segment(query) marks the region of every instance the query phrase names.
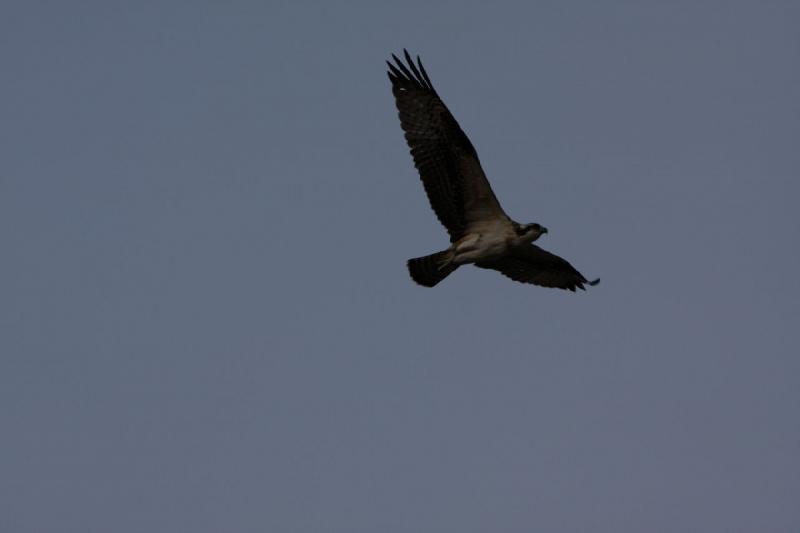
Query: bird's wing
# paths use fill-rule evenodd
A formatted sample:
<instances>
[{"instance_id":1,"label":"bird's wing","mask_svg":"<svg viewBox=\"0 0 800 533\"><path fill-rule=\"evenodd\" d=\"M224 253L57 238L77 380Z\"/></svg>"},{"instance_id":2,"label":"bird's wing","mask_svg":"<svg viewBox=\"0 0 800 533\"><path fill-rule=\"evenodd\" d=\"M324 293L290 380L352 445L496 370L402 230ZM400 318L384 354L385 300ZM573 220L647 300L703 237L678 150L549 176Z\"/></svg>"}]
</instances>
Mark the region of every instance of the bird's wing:
<instances>
[{"instance_id":1,"label":"bird's wing","mask_svg":"<svg viewBox=\"0 0 800 533\"><path fill-rule=\"evenodd\" d=\"M436 92L419 58L415 66L408 52L404 50L407 65L393 54L394 64L387 62L389 69L388 73L399 114L402 128L431 205L438 218L448 231L452 242L462 236L466 228L474 222L508 217L501 207L481 167L478 156L472 144Z\"/></svg>"},{"instance_id":2,"label":"bird's wing","mask_svg":"<svg viewBox=\"0 0 800 533\"><path fill-rule=\"evenodd\" d=\"M599 282L599 278L590 282L568 262L562 258L544 250L535 245L532 244L511 249L509 254L493 261L485 261L474 263L478 267L497 270L504 275L518 282L529 283L545 287L567 289L574 292L576 288L584 290L584 284L595 285Z\"/></svg>"}]
</instances>

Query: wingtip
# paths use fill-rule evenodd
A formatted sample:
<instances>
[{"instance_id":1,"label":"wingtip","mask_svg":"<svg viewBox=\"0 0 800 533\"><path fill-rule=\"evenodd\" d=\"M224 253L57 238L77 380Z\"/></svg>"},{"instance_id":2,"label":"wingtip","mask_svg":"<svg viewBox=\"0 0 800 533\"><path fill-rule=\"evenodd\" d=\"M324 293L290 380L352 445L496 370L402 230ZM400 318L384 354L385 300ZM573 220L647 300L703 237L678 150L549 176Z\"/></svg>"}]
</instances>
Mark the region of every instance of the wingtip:
<instances>
[{"instance_id":1,"label":"wingtip","mask_svg":"<svg viewBox=\"0 0 800 533\"><path fill-rule=\"evenodd\" d=\"M600 282L600 278L597 278L596 280L586 282L591 286L595 286L599 284Z\"/></svg>"},{"instance_id":2,"label":"wingtip","mask_svg":"<svg viewBox=\"0 0 800 533\"><path fill-rule=\"evenodd\" d=\"M390 53L391 57L394 62L386 61L390 71L398 80L404 80L409 81L425 89L435 92L433 85L422 63L419 55L416 56L416 64L409 51L404 47L402 54L406 61L402 60L396 53Z\"/></svg>"}]
</instances>

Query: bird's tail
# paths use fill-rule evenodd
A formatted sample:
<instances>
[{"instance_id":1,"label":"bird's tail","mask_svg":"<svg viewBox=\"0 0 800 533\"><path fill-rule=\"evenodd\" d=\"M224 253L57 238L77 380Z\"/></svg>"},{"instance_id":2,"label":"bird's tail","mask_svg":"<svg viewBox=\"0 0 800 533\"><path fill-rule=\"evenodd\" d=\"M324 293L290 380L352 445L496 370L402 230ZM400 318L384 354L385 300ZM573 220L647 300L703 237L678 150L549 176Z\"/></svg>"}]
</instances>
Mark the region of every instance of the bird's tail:
<instances>
[{"instance_id":1,"label":"bird's tail","mask_svg":"<svg viewBox=\"0 0 800 533\"><path fill-rule=\"evenodd\" d=\"M414 281L419 284L426 287L433 287L458 268L458 265L451 262L452 254L448 249L444 251L421 257L408 260L407 265L411 276Z\"/></svg>"}]
</instances>

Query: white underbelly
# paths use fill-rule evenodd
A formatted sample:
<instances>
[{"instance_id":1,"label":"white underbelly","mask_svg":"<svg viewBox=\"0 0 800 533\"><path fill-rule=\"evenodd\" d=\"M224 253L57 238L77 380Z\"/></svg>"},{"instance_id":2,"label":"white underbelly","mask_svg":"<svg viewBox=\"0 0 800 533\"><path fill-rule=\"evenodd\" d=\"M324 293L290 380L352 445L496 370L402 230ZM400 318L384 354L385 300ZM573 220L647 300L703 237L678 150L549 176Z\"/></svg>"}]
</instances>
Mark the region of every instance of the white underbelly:
<instances>
[{"instance_id":1,"label":"white underbelly","mask_svg":"<svg viewBox=\"0 0 800 533\"><path fill-rule=\"evenodd\" d=\"M455 255L454 259L456 263L461 264L493 259L502 255L507 251L508 243L504 235L488 233L489 234L475 234L469 235L459 240L455 245Z\"/></svg>"}]
</instances>

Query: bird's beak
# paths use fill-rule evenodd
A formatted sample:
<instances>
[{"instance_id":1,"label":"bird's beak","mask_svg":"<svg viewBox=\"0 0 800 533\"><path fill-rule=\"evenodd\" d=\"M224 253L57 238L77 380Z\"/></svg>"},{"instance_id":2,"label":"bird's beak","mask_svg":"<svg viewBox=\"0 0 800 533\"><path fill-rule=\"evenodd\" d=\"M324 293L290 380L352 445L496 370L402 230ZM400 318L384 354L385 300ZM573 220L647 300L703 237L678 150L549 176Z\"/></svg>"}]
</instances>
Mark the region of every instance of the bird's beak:
<instances>
[{"instance_id":1,"label":"bird's beak","mask_svg":"<svg viewBox=\"0 0 800 533\"><path fill-rule=\"evenodd\" d=\"M542 234L548 233L548 229L544 227L542 227Z\"/></svg>"}]
</instances>

